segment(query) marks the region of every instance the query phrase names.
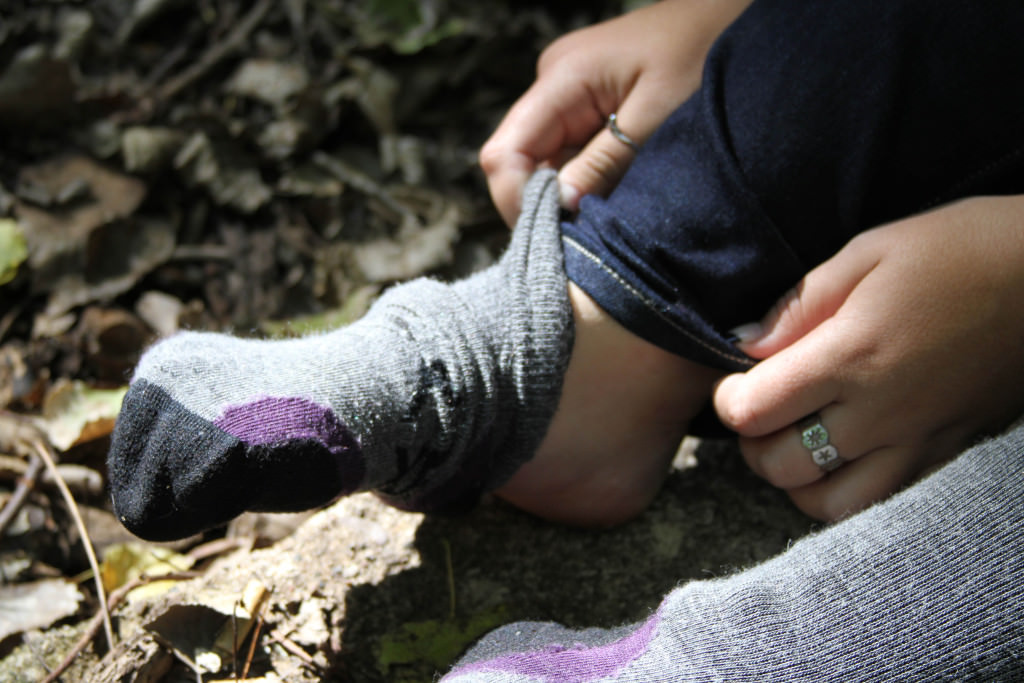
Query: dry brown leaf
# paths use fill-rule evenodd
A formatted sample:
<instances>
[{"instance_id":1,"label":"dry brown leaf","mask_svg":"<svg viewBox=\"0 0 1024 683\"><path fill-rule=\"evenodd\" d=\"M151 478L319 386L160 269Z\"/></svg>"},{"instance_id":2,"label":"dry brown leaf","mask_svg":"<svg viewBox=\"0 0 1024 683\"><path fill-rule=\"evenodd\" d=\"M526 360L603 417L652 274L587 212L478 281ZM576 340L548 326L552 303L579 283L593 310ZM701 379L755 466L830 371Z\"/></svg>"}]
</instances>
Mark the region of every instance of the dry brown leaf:
<instances>
[{"instance_id":1,"label":"dry brown leaf","mask_svg":"<svg viewBox=\"0 0 1024 683\"><path fill-rule=\"evenodd\" d=\"M145 196L145 185L137 179L114 171L83 155L71 154L22 168L18 181L16 210L28 244L29 259L38 291L48 291L68 269L69 265L81 267L87 263L87 250L90 237L98 227L133 214Z\"/></svg>"},{"instance_id":2,"label":"dry brown leaf","mask_svg":"<svg viewBox=\"0 0 1024 683\"><path fill-rule=\"evenodd\" d=\"M234 146L223 140L214 141L204 133L196 133L182 146L174 160L174 165L188 183L200 186L218 203L245 213L253 213L270 201L273 193L263 182L256 167Z\"/></svg>"},{"instance_id":3,"label":"dry brown leaf","mask_svg":"<svg viewBox=\"0 0 1024 683\"><path fill-rule=\"evenodd\" d=\"M6 125L12 124L28 128L39 124L56 123L51 119L63 120L71 110L76 89L72 76L72 65L66 60L53 58L45 45L35 44L25 48L18 53L0 76L0 122Z\"/></svg>"},{"instance_id":4,"label":"dry brown leaf","mask_svg":"<svg viewBox=\"0 0 1024 683\"><path fill-rule=\"evenodd\" d=\"M33 374L25 357L26 349L20 344L7 344L0 347L0 409L4 408L13 402L21 399L30 393L35 383Z\"/></svg>"},{"instance_id":5,"label":"dry brown leaf","mask_svg":"<svg viewBox=\"0 0 1024 683\"><path fill-rule=\"evenodd\" d=\"M227 92L234 94L259 100L276 107L281 107L305 89L309 83L309 76L305 68L298 64L266 59L249 59L244 61L224 86Z\"/></svg>"},{"instance_id":6,"label":"dry brown leaf","mask_svg":"<svg viewBox=\"0 0 1024 683\"><path fill-rule=\"evenodd\" d=\"M125 129L121 135L121 148L126 170L135 173L152 173L170 164L177 152L185 141L186 137L182 131L166 127L133 126Z\"/></svg>"},{"instance_id":7,"label":"dry brown leaf","mask_svg":"<svg viewBox=\"0 0 1024 683\"><path fill-rule=\"evenodd\" d=\"M150 331L142 321L133 314L118 308L102 308L90 305L81 315L76 334L80 340L80 345L100 381L117 384L122 382L137 362L142 350L152 335Z\"/></svg>"},{"instance_id":8,"label":"dry brown leaf","mask_svg":"<svg viewBox=\"0 0 1024 683\"><path fill-rule=\"evenodd\" d=\"M75 613L83 596L75 585L62 579L50 579L30 583L4 586L0 586L0 641L13 634L33 629L48 627L56 621Z\"/></svg>"},{"instance_id":9,"label":"dry brown leaf","mask_svg":"<svg viewBox=\"0 0 1024 683\"><path fill-rule=\"evenodd\" d=\"M240 594L227 594L218 590L199 597L199 603L171 605L168 609L145 625L146 629L158 635L162 640L188 656L206 673L217 673L232 660L232 654L235 644L243 642L251 629L254 619L269 595L266 586L257 579L250 579Z\"/></svg>"},{"instance_id":10,"label":"dry brown leaf","mask_svg":"<svg viewBox=\"0 0 1024 683\"><path fill-rule=\"evenodd\" d=\"M352 252L356 263L370 282L383 282L408 279L450 263L453 255L452 248L459 235L459 212L457 206L452 203L438 220L424 228L407 224L396 239L381 239L357 245Z\"/></svg>"},{"instance_id":11,"label":"dry brown leaf","mask_svg":"<svg viewBox=\"0 0 1024 683\"><path fill-rule=\"evenodd\" d=\"M182 301L169 294L155 290L151 290L142 294L137 303L135 309L140 318L161 337L169 336L179 329L181 316L186 307Z\"/></svg>"},{"instance_id":12,"label":"dry brown leaf","mask_svg":"<svg viewBox=\"0 0 1024 683\"><path fill-rule=\"evenodd\" d=\"M168 221L135 219L131 221L120 221L102 226L91 234L87 246L90 257L76 269L55 280L46 308L39 316L38 327L33 329L33 338L40 338L47 324L56 321L74 308L93 302L110 300L134 287L139 279L164 262L173 254L175 245L175 229Z\"/></svg>"}]
</instances>

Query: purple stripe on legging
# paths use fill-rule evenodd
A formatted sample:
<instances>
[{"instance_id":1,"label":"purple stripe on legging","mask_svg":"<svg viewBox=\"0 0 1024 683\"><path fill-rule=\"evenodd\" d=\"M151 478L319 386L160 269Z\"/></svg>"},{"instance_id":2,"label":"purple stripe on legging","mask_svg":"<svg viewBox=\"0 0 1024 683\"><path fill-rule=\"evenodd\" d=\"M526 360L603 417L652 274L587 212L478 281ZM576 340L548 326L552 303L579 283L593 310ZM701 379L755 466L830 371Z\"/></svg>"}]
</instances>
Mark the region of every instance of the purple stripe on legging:
<instances>
[{"instance_id":1,"label":"purple stripe on legging","mask_svg":"<svg viewBox=\"0 0 1024 683\"><path fill-rule=\"evenodd\" d=\"M262 397L251 402L226 408L224 412L214 423L217 427L234 436L244 443L254 446L272 446L300 440L312 440L320 443L338 459L339 470L346 485L342 494L353 492L360 485L364 472L361 451L357 440L331 409L306 399L295 397Z\"/></svg>"},{"instance_id":2,"label":"purple stripe on legging","mask_svg":"<svg viewBox=\"0 0 1024 683\"><path fill-rule=\"evenodd\" d=\"M497 658L474 662L451 671L451 675L462 675L472 672L504 672L537 677L549 683L582 683L613 675L646 651L655 633L659 619L656 613L631 634L606 645L593 647L580 643L571 646L551 645L541 650L509 654Z\"/></svg>"}]
</instances>

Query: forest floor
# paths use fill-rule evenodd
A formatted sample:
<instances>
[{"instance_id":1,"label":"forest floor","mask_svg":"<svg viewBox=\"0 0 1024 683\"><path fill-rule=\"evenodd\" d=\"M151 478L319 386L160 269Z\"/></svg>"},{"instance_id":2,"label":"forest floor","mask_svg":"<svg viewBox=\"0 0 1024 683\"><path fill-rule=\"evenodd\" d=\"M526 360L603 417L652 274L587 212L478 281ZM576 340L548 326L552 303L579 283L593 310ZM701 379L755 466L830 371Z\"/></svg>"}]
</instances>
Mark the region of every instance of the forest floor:
<instances>
[{"instance_id":1,"label":"forest floor","mask_svg":"<svg viewBox=\"0 0 1024 683\"><path fill-rule=\"evenodd\" d=\"M476 151L516 96L530 84L539 50L559 34L623 10L623 3L474 3L467 0L286 0L197 0L8 0L0 13L0 542L0 681L430 681L486 630L515 619L544 619L581 627L616 625L643 617L680 581L719 575L771 556L812 527L781 495L746 472L731 442L687 442L660 496L642 517L611 531L583 531L542 522L491 499L462 519L442 519L395 511L368 494L355 495L313 515L244 515L224 529L171 544L146 544L122 529L109 510L104 462L110 431L133 366L146 345L183 327L266 337L294 335L351 322L387 285L423 274L453 278L490 264L508 238L476 166Z\"/></svg>"}]
</instances>

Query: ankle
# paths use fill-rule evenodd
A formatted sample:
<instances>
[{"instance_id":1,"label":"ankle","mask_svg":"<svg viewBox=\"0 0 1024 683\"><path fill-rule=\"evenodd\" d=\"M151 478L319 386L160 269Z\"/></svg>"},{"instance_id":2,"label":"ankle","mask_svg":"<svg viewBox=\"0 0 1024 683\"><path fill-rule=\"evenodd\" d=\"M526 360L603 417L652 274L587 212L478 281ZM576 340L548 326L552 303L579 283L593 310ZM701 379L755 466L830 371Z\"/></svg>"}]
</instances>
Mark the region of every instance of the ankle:
<instances>
[{"instance_id":1,"label":"ankle","mask_svg":"<svg viewBox=\"0 0 1024 683\"><path fill-rule=\"evenodd\" d=\"M708 401L712 385L722 372L695 363L657 347L626 330L572 282L568 290L574 311L576 338L557 411L536 455L496 492L499 496L528 511L556 521L591 526L605 526L620 523L640 513L657 493L691 419Z\"/></svg>"}]
</instances>

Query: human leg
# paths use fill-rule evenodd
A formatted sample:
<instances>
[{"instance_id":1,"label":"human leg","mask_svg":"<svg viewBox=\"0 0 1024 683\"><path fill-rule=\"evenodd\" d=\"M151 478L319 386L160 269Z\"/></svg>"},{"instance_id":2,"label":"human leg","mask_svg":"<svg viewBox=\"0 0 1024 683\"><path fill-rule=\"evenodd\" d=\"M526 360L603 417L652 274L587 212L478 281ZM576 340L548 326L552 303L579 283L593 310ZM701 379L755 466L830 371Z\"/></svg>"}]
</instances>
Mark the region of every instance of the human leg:
<instances>
[{"instance_id":1,"label":"human leg","mask_svg":"<svg viewBox=\"0 0 1024 683\"><path fill-rule=\"evenodd\" d=\"M533 454L555 410L572 341L572 323L557 227L557 190L552 172L537 175L528 189L529 207L503 258L492 268L451 286L424 279L391 289L359 322L333 333L279 342L235 339L224 335L185 333L158 344L141 359L114 431L108 462L115 512L128 528L145 537L157 539L184 536L224 522L247 509L290 510L316 506L356 490L377 490L399 506L436 511L456 510L472 504L481 492L497 487Z\"/></svg>"},{"instance_id":2,"label":"human leg","mask_svg":"<svg viewBox=\"0 0 1024 683\"><path fill-rule=\"evenodd\" d=\"M976 446L923 481L883 503L798 542L776 558L730 577L692 582L669 593L654 614L639 624L610 630L573 631L551 623L518 623L501 627L474 646L444 680L482 683L597 682L895 680L1018 680L1024 673L1024 625L1019 618L1019 606L1024 600L1024 551L1019 540L1024 508L1024 422L1005 434Z\"/></svg>"},{"instance_id":3,"label":"human leg","mask_svg":"<svg viewBox=\"0 0 1024 683\"><path fill-rule=\"evenodd\" d=\"M115 512L127 527L143 537L160 539L184 536L222 523L245 510L293 510L313 507L358 490L374 490L399 507L434 512L462 511L491 489L529 512L571 523L598 525L619 522L639 512L657 491L690 418L704 402L716 373L658 348L624 330L564 278L557 225L557 193L552 172L532 180L527 211L501 261L489 270L451 286L423 279L391 290L361 321L334 333L281 342L245 340L214 334L181 334L156 346L141 360L117 423L108 461Z\"/></svg>"},{"instance_id":4,"label":"human leg","mask_svg":"<svg viewBox=\"0 0 1024 683\"><path fill-rule=\"evenodd\" d=\"M622 474L640 492L607 515L587 510L546 509L528 502L539 494L512 484L527 482L540 487L544 463L567 452L560 444L574 438L573 407L568 398L551 428L548 444L541 442L537 466L524 471L520 482L507 479L533 454L550 418L567 356L558 324L539 317L515 335L504 335L504 318L491 300L506 287L521 288L538 275L525 267L503 270L502 279L490 276L480 293L473 289L486 280L478 277L457 291L455 306L474 303L472 334L459 327L451 336L436 327L416 327L431 343L450 346L439 366L414 354L381 372L370 370L365 359L407 348L408 331L390 330L389 344L374 334L361 341L364 350L345 363L323 348L322 340L285 345L291 357L323 358L319 366L303 360L304 374L316 388L285 386L293 372L280 372L279 359L238 346L243 355L222 349L192 356L189 363L167 362L175 378L154 379L165 372L159 359L189 355L166 344L142 368L118 425L110 461L116 506L128 524L143 533L182 534L204 525L218 523L248 507L285 509L319 504L355 487L378 488L400 504L426 509L452 507L507 481L510 486L502 493L539 513L576 521L618 519L651 496L654 474L664 470L666 445L685 425L692 412L690 392L677 399L666 395L653 380L639 399L623 410L608 400L603 416L614 414L621 429L661 429L661 434L651 446L627 431L618 438L604 438L610 419L588 427L596 436L594 448L582 448L587 457L572 460L575 469L587 472L587 465L597 462L603 475L589 479L611 481ZM653 144L606 205L585 205L579 221L565 228L570 277L619 324L649 341L703 364L733 369L750 364L724 337L727 320L743 322L759 316L782 290L808 267L778 235L772 216L758 213L760 198L791 195L773 185L754 192L736 181L746 173L758 178L770 176L742 155L721 157L722 131L756 131L760 107L738 107L748 118L749 127L722 117L738 108L723 109L718 104L726 91L732 96L743 93L745 80L711 77L694 105L685 105L660 135L664 145ZM789 72L765 69L765 47L740 31L713 51L709 74L746 74L743 65L754 66L749 77L787 86ZM433 298L446 299L434 285L420 283L390 297L358 329L381 329L409 314L419 321L429 319ZM627 249L651 242L656 250L636 250L640 268L617 268L623 251L590 249L585 240L586 226L628 225L637 241L626 243ZM630 382L641 376L630 367L643 353L666 369L666 377L680 370L679 364L621 335L625 342L618 348L628 358L619 375L598 373L598 384L617 392L616 382ZM530 377L531 367L552 372L542 383L552 391L539 392L511 390L515 410L494 410L494 389L510 389L499 377ZM632 291L617 298L603 296L604 290L593 283L603 277L620 285L623 271L637 275L658 296L636 300ZM498 348L513 349L526 355L497 353L498 360L515 359L519 371L504 365L500 375L476 374L474 363L492 367L488 354ZM316 422L316 426L272 423L274 430L263 430L267 413L297 412ZM554 476L548 485L571 500L573 491L607 491L606 486L590 487L587 476L559 487ZM755 136L752 159L788 157ZM561 280L562 286L548 289L561 302L563 319L568 314L561 276L548 273L539 281ZM659 225L670 225L678 239L667 244L648 232ZM804 97L791 100L787 112L815 102L813 89L803 88ZM530 424L529 437L509 441L507 429L518 424ZM343 395L353 380L334 381L334 373L349 374L360 390L351 401ZM678 407L678 417L667 424L658 411L660 405ZM320 453L317 464L296 452L300 442ZM466 432L450 426L468 424L459 417L481 406ZM651 333L642 320L676 321ZM520 422L519 407L527 414L532 401L539 405L536 416ZM640 321L622 313L623 301L641 311ZM707 387L707 373L694 370L696 388ZM629 413L638 405L653 405L655 415ZM496 443L515 452L507 458L490 450ZM466 340L488 337L489 352ZM448 366L466 371L464 386L460 384ZM586 404L588 392L567 392L566 396L582 397L574 405ZM746 254L739 268L728 264L735 253ZM667 165L682 171L682 176L662 176ZM351 457L353 463L344 477L336 470ZM209 430L218 420L235 431ZM801 176L818 177L820 169L814 165ZM187 419L171 416L186 403ZM832 123L821 106L816 121ZM554 361L537 360L550 357L540 349L550 344ZM240 488L238 494L220 495L220 488ZM446 309L437 320L457 321ZM815 227L829 221L812 212ZM745 20L744 30L757 29L757 21ZM271 407L260 399L288 399ZM806 33L785 26L782 35ZM474 359L466 366L459 352L466 352ZM216 370L210 371L210 357L219 357ZM436 428L421 429L420 416ZM393 389L404 396L380 398ZM336 338L363 334L349 330ZM247 455L239 461L233 454L240 450ZM558 431L564 417L568 432ZM238 411L240 405L250 405L251 411ZM767 1L754 7L776 7ZM628 450L634 458L617 457ZM616 329L613 325L601 323L604 330ZM591 364L580 362L581 373ZM178 395L165 389L178 386ZM264 482L275 483L269 493ZM402 309L401 316L385 313ZM722 186L727 192L708 192ZM284 449L271 444L293 444ZM678 121L686 122L681 134ZM345 414L339 421L338 406Z\"/></svg>"}]
</instances>

